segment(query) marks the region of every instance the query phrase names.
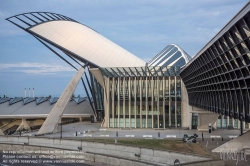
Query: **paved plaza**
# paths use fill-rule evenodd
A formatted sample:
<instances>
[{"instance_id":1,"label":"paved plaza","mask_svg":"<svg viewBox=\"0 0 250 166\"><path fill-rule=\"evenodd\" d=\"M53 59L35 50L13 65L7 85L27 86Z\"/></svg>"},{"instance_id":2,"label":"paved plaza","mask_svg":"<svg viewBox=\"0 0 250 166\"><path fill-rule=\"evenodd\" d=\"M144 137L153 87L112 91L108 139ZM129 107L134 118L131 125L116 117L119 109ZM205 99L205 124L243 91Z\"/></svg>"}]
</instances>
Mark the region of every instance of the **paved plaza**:
<instances>
[{"instance_id":1,"label":"paved plaza","mask_svg":"<svg viewBox=\"0 0 250 166\"><path fill-rule=\"evenodd\" d=\"M206 132L201 132L198 131L193 129L191 130L184 130L173 128L172 129L166 128L165 130L157 129L128 129L116 128L102 129L100 123L80 122L76 123L64 125L63 124L62 131L62 137L65 138L88 137L101 137L99 138L106 137L116 137L116 133L118 132L118 137L121 138L131 137L138 138L182 138L184 134L193 135L195 132L198 136L198 138L201 138L203 133L203 137L206 138L222 139L227 140L234 138L240 135L240 130L233 130L221 129L215 130L210 133ZM56 133L43 136L41 137L47 137L60 138L61 134L60 132ZM34 136L35 135L37 131L29 133L23 133L22 135L30 136ZM77 132L77 137L76 135Z\"/></svg>"}]
</instances>

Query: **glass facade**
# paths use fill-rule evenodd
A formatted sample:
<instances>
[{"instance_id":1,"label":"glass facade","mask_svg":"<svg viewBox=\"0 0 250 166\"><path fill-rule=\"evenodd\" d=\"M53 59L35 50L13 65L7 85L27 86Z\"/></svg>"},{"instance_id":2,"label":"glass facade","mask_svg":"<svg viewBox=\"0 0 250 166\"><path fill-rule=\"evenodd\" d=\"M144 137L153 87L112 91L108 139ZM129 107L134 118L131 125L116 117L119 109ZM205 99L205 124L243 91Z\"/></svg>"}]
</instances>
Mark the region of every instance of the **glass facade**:
<instances>
[{"instance_id":1,"label":"glass facade","mask_svg":"<svg viewBox=\"0 0 250 166\"><path fill-rule=\"evenodd\" d=\"M179 47L177 45L171 44L166 47L159 53L149 62L149 66L160 66L164 67L169 66L184 66L191 58L188 54Z\"/></svg>"},{"instance_id":2,"label":"glass facade","mask_svg":"<svg viewBox=\"0 0 250 166\"><path fill-rule=\"evenodd\" d=\"M102 68L101 70L107 77L105 78L106 92L109 100L105 102L105 108L109 110L108 124L110 128L159 128L174 127L181 126L181 80L179 76L180 67L156 68L147 68L143 67L138 69L124 68L121 70L118 68Z\"/></svg>"}]
</instances>

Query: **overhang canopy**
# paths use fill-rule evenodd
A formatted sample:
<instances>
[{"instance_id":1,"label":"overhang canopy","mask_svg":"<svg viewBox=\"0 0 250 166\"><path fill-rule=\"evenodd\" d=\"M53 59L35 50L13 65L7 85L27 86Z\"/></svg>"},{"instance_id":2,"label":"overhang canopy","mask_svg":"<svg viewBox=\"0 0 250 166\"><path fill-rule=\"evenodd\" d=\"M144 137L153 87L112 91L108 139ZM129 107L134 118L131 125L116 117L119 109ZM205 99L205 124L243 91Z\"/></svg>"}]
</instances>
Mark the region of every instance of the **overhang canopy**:
<instances>
[{"instance_id":1,"label":"overhang canopy","mask_svg":"<svg viewBox=\"0 0 250 166\"><path fill-rule=\"evenodd\" d=\"M61 47L77 55L85 61L88 61L100 67L129 67L144 66L146 63L142 60L119 46L101 35L95 31L88 27L79 23L70 21L60 20L62 21L56 20L58 21L52 21L40 24L30 28L29 30L36 35L40 36Z\"/></svg>"}]
</instances>

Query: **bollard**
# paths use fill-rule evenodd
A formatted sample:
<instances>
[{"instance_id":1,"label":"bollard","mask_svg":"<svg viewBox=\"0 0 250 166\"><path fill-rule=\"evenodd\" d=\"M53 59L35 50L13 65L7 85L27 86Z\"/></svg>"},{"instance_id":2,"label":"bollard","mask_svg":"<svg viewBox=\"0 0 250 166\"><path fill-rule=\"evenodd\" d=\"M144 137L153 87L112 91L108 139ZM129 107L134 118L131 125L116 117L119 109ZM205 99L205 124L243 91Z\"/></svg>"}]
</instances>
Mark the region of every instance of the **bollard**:
<instances>
[{"instance_id":1,"label":"bollard","mask_svg":"<svg viewBox=\"0 0 250 166\"><path fill-rule=\"evenodd\" d=\"M160 137L160 132L158 132L158 137Z\"/></svg>"},{"instance_id":2,"label":"bollard","mask_svg":"<svg viewBox=\"0 0 250 166\"><path fill-rule=\"evenodd\" d=\"M76 137L77 135L77 130L76 132Z\"/></svg>"},{"instance_id":3,"label":"bollard","mask_svg":"<svg viewBox=\"0 0 250 166\"><path fill-rule=\"evenodd\" d=\"M204 137L202 137L202 141L204 141Z\"/></svg>"},{"instance_id":4,"label":"bollard","mask_svg":"<svg viewBox=\"0 0 250 166\"><path fill-rule=\"evenodd\" d=\"M222 136L222 141L224 141L223 138Z\"/></svg>"},{"instance_id":5,"label":"bollard","mask_svg":"<svg viewBox=\"0 0 250 166\"><path fill-rule=\"evenodd\" d=\"M115 145L116 144L117 144L118 131L116 131Z\"/></svg>"},{"instance_id":6,"label":"bollard","mask_svg":"<svg viewBox=\"0 0 250 166\"><path fill-rule=\"evenodd\" d=\"M212 138L212 141L214 141L214 138Z\"/></svg>"},{"instance_id":7,"label":"bollard","mask_svg":"<svg viewBox=\"0 0 250 166\"><path fill-rule=\"evenodd\" d=\"M203 131L202 133L202 139L203 137Z\"/></svg>"}]
</instances>

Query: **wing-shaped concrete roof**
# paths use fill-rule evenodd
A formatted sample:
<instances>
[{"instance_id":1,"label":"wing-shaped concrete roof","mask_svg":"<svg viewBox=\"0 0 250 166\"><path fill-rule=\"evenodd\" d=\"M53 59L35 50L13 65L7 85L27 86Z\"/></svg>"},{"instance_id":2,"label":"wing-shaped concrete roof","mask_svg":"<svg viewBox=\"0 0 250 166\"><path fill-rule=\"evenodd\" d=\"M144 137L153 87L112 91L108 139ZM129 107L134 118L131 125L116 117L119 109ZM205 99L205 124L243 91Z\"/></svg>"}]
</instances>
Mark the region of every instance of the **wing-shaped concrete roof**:
<instances>
[{"instance_id":1,"label":"wing-shaped concrete roof","mask_svg":"<svg viewBox=\"0 0 250 166\"><path fill-rule=\"evenodd\" d=\"M146 62L145 62L131 53L109 40L90 28L77 22L62 20L58 20L54 21L51 21L39 24L34 26L29 29L32 33L43 38L53 44L63 48L70 52L71 52L83 59L83 61L88 61L100 67L130 67L145 66Z\"/></svg>"}]
</instances>

